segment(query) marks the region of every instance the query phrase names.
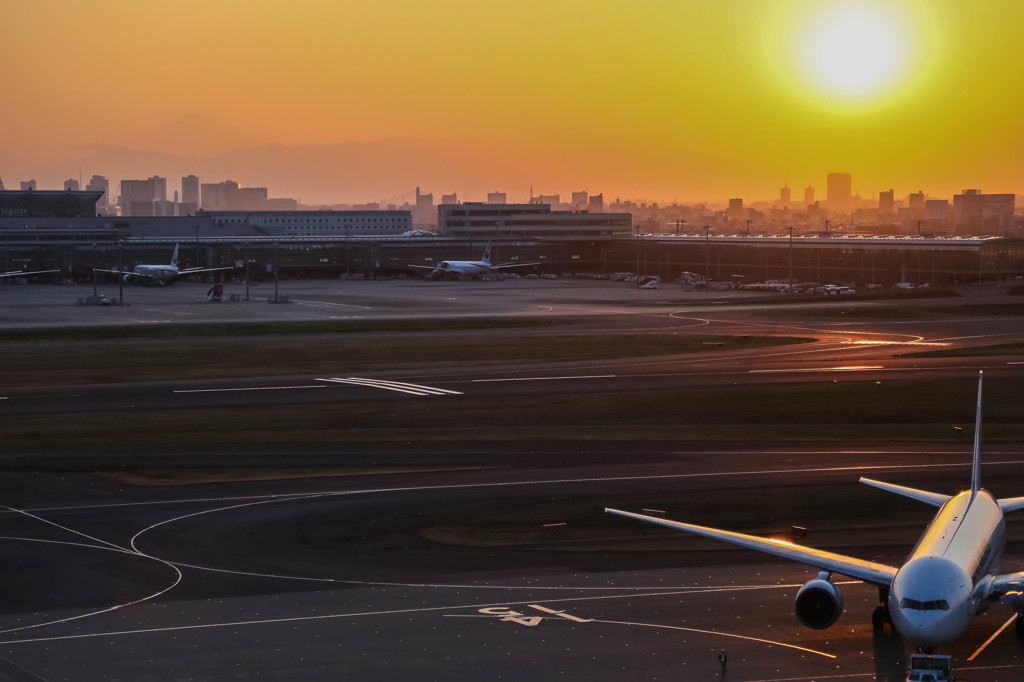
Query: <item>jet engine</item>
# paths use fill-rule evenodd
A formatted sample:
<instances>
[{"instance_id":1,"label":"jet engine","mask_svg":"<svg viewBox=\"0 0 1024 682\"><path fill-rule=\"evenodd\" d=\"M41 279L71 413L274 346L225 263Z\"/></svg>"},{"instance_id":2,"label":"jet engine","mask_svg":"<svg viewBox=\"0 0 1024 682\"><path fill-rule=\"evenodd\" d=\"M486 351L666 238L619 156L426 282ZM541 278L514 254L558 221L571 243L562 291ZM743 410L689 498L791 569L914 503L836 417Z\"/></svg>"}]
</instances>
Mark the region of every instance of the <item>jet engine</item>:
<instances>
[{"instance_id":1,"label":"jet engine","mask_svg":"<svg viewBox=\"0 0 1024 682\"><path fill-rule=\"evenodd\" d=\"M840 589L829 581L827 572L823 572L818 578L808 582L800 588L795 599L795 613L800 622L805 626L812 629L824 629L830 627L836 622L843 610L843 599Z\"/></svg>"}]
</instances>

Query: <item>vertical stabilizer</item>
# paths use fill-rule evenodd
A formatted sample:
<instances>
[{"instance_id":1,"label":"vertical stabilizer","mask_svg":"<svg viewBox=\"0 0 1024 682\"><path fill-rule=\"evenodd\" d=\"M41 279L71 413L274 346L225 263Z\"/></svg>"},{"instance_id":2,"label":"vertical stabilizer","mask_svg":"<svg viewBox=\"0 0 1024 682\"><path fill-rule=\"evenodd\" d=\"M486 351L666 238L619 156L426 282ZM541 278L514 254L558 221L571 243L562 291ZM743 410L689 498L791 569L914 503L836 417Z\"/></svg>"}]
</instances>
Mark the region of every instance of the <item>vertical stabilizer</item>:
<instances>
[{"instance_id":1,"label":"vertical stabilizer","mask_svg":"<svg viewBox=\"0 0 1024 682\"><path fill-rule=\"evenodd\" d=\"M178 267L178 262L179 244L176 244L175 246L170 265L176 268Z\"/></svg>"},{"instance_id":2,"label":"vertical stabilizer","mask_svg":"<svg viewBox=\"0 0 1024 682\"><path fill-rule=\"evenodd\" d=\"M489 266L491 263L491 245L489 241L482 256L481 262Z\"/></svg>"},{"instance_id":3,"label":"vertical stabilizer","mask_svg":"<svg viewBox=\"0 0 1024 682\"><path fill-rule=\"evenodd\" d=\"M979 370L979 378L975 428L971 488L971 492L980 490L980 435L982 408L982 386L983 372Z\"/></svg>"}]
</instances>

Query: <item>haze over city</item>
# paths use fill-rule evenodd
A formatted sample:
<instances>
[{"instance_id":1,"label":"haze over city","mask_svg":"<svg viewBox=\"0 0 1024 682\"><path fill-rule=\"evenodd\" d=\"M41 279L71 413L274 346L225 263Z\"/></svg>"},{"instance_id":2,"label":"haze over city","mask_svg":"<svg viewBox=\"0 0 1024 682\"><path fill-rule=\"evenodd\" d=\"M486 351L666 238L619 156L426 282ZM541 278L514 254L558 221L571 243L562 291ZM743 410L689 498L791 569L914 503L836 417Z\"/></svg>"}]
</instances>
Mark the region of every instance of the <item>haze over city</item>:
<instances>
[{"instance_id":1,"label":"haze over city","mask_svg":"<svg viewBox=\"0 0 1024 682\"><path fill-rule=\"evenodd\" d=\"M967 188L1024 194L1023 62L1016 53L1024 6L1010 1L955 2L685 1L635 3L612 7L580 2L484 4L462 0L355 2L177 2L171 5L100 0L92 3L17 3L5 7L5 97L0 112L0 176L9 188L31 178L42 188L60 188L63 180L100 174L117 181L157 174L174 178L194 173L211 182L230 179L309 203L371 202L403 194L414 186L479 202L489 190L506 191L510 200L525 201L531 186L537 193L603 192L607 199L723 203L735 196L751 201L777 198L780 186L824 188L828 172L851 173L854 193L868 198L893 187L898 198L917 191L946 198Z\"/></svg>"}]
</instances>

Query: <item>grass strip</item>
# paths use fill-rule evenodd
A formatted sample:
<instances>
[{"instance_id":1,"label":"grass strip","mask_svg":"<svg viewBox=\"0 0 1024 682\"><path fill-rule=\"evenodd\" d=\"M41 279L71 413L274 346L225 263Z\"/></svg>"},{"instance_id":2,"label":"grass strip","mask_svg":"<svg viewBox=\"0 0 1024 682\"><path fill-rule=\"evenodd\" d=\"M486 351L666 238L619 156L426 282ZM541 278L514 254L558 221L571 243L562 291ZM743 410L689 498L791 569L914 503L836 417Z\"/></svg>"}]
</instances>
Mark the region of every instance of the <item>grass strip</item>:
<instances>
[{"instance_id":1,"label":"grass strip","mask_svg":"<svg viewBox=\"0 0 1024 682\"><path fill-rule=\"evenodd\" d=\"M425 367L436 368L463 364L553 362L730 350L802 343L810 339L787 337L731 336L701 336L674 334L485 335L460 337L403 336L356 339L346 337L269 339L241 342L237 339L212 339L175 345L120 345L116 349L68 344L5 349L4 387L193 379L240 378L256 376L346 373Z\"/></svg>"},{"instance_id":2,"label":"grass strip","mask_svg":"<svg viewBox=\"0 0 1024 682\"><path fill-rule=\"evenodd\" d=\"M215 408L62 415L16 416L0 418L0 430L7 445L143 445L158 442L181 445L228 443L333 443L366 441L621 440L690 439L713 440L858 440L866 437L899 440L969 440L973 431L975 379L934 382L848 382L832 384L786 384L730 388L688 388L620 393L574 393L508 397L483 401L456 397L292 406ZM985 441L1024 438L1024 402L1018 400L1019 388L1011 381L990 377L985 386Z\"/></svg>"}]
</instances>

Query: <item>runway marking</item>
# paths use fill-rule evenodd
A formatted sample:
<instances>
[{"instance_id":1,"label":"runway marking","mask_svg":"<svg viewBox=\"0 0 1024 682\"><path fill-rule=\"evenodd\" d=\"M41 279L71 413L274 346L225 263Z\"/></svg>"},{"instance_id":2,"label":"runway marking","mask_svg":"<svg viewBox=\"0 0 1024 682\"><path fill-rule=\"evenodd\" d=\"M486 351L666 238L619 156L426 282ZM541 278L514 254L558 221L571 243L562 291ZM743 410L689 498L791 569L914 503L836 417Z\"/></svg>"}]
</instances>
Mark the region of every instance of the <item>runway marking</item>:
<instances>
[{"instance_id":1,"label":"runway marking","mask_svg":"<svg viewBox=\"0 0 1024 682\"><path fill-rule=\"evenodd\" d=\"M336 307L353 308L365 310L371 310L372 308L368 306L330 302L314 301L291 299L293 303L315 307Z\"/></svg>"},{"instance_id":2,"label":"runway marking","mask_svg":"<svg viewBox=\"0 0 1024 682\"><path fill-rule=\"evenodd\" d=\"M88 633L0 641L0 645L8 645L106 637L115 637L133 635L211 629L252 625L261 625L381 616L389 616L438 612L448 610L492 608L525 605L538 606L534 603L522 602L504 603L447 605L443 606L390 610L313 615L216 623L210 623L129 630ZM540 600L541 602L554 604L569 601L592 601L596 600L672 596L681 593L673 591L666 592L654 592L638 595L611 595L562 599ZM800 647L774 642L770 643L800 649ZM782 587L770 585L761 587ZM708 631L711 634L725 634ZM725 635L735 637L740 635Z\"/></svg>"},{"instance_id":3,"label":"runway marking","mask_svg":"<svg viewBox=\"0 0 1024 682\"><path fill-rule=\"evenodd\" d=\"M1010 625L1017 619L1017 614L1014 614L986 641L972 654L967 659L968 662L972 661L993 641Z\"/></svg>"},{"instance_id":4,"label":"runway marking","mask_svg":"<svg viewBox=\"0 0 1024 682\"><path fill-rule=\"evenodd\" d=\"M806 652L833 659L838 657L835 655L811 649L781 642L746 636L737 634L667 625L599 620L594 620L595 623L600 623L676 630L738 639L751 641L793 649Z\"/></svg>"},{"instance_id":5,"label":"runway marking","mask_svg":"<svg viewBox=\"0 0 1024 682\"><path fill-rule=\"evenodd\" d=\"M882 370L885 366L837 366L835 367L804 368L748 370L749 374L792 373L825 372L836 371L855 371Z\"/></svg>"},{"instance_id":6,"label":"runway marking","mask_svg":"<svg viewBox=\"0 0 1024 682\"><path fill-rule=\"evenodd\" d=\"M173 393L187 394L192 393L238 392L288 390L301 389L326 388L322 385L305 385L303 386L277 386L259 387L237 388L196 389L184 389L174 390Z\"/></svg>"},{"instance_id":7,"label":"runway marking","mask_svg":"<svg viewBox=\"0 0 1024 682\"><path fill-rule=\"evenodd\" d=\"M528 381L568 380L583 379L617 378L617 375L611 374L606 375L590 375L568 376L538 377L517 377L489 379L473 379L469 383L488 383Z\"/></svg>"},{"instance_id":8,"label":"runway marking","mask_svg":"<svg viewBox=\"0 0 1024 682\"><path fill-rule=\"evenodd\" d=\"M477 610L482 615L466 614L444 614L445 617L466 618L484 618L497 619L503 622L511 622L530 627L535 627L545 620L568 620L581 623L593 622L593 619L583 619L568 614L564 611L557 611L534 604L528 604L529 607L553 615L549 616L530 616L514 611L507 607L488 607Z\"/></svg>"},{"instance_id":9,"label":"runway marking","mask_svg":"<svg viewBox=\"0 0 1024 682\"><path fill-rule=\"evenodd\" d=\"M419 396L463 395L461 392L433 387L403 382L368 379L355 377L341 378L319 378L315 381L339 383L371 387Z\"/></svg>"},{"instance_id":10,"label":"runway marking","mask_svg":"<svg viewBox=\"0 0 1024 682\"><path fill-rule=\"evenodd\" d=\"M55 522L45 519L27 511L10 507L6 505L0 505L0 508L28 517L70 533L87 539L99 544L91 546L96 549L120 552L159 562L174 571L176 577L168 586L163 589L139 599L71 617L40 623L0 630L0 634L4 634L69 622L106 613L154 599L174 589L183 580L183 575L180 569L171 562L121 547L115 544L86 534Z\"/></svg>"}]
</instances>

